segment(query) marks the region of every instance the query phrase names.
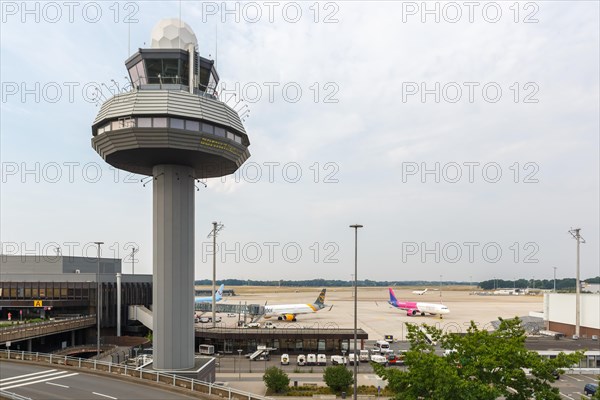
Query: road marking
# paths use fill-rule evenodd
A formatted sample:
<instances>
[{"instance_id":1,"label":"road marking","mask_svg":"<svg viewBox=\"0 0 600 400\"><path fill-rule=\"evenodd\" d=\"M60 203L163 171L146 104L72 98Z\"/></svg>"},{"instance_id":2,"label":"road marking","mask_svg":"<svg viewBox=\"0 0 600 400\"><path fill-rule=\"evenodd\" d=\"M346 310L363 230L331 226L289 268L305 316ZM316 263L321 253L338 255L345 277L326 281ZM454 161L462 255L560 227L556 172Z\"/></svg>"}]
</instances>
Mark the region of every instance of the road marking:
<instances>
[{"instance_id":1,"label":"road marking","mask_svg":"<svg viewBox=\"0 0 600 400\"><path fill-rule=\"evenodd\" d=\"M56 371L58 372L45 373L44 375L32 376L26 378L20 379L16 379L10 382L0 383L0 388L7 385L11 385L32 380L45 378L47 377L59 375L68 373L66 372L68 371Z\"/></svg>"},{"instance_id":2,"label":"road marking","mask_svg":"<svg viewBox=\"0 0 600 400\"><path fill-rule=\"evenodd\" d=\"M53 369L49 369L51 370L47 370L33 373L22 375L12 377L3 379L0 379L0 383L3 382L11 380L19 379L35 375L49 373L57 370Z\"/></svg>"},{"instance_id":3,"label":"road marking","mask_svg":"<svg viewBox=\"0 0 600 400\"><path fill-rule=\"evenodd\" d=\"M46 384L65 388L70 388L70 387L65 385L49 382L45 382Z\"/></svg>"},{"instance_id":4,"label":"road marking","mask_svg":"<svg viewBox=\"0 0 600 400\"><path fill-rule=\"evenodd\" d=\"M576 400L574 398L562 393L560 393L560 395L572 400Z\"/></svg>"},{"instance_id":5,"label":"road marking","mask_svg":"<svg viewBox=\"0 0 600 400\"><path fill-rule=\"evenodd\" d=\"M48 378L43 379L36 381L24 383L13 385L6 387L1 388L1 390L6 390L18 387L24 386L31 385L48 381L65 378L68 377L77 375L80 373L71 373L71 374L56 376Z\"/></svg>"},{"instance_id":6,"label":"road marking","mask_svg":"<svg viewBox=\"0 0 600 400\"><path fill-rule=\"evenodd\" d=\"M562 375L564 376L579 382L581 382L584 380L576 378L568 374L564 374L566 375Z\"/></svg>"},{"instance_id":7,"label":"road marking","mask_svg":"<svg viewBox=\"0 0 600 400\"><path fill-rule=\"evenodd\" d=\"M118 398L107 395L95 392L92 392L92 394L93 394L104 397L115 400L118 400L116 399Z\"/></svg>"}]
</instances>

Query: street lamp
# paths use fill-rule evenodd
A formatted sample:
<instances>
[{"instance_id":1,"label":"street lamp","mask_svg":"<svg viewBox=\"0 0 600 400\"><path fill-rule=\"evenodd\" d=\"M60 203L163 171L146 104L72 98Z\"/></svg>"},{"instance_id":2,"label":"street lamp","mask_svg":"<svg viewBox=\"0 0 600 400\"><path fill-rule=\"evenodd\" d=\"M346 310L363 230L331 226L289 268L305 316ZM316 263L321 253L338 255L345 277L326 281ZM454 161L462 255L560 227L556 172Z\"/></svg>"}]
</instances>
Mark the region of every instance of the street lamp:
<instances>
[{"instance_id":1,"label":"street lamp","mask_svg":"<svg viewBox=\"0 0 600 400\"><path fill-rule=\"evenodd\" d=\"M97 278L96 276L97 282L97 302L96 306L97 322L97 356L101 355L100 354L100 320L101 322L100 313L101 308L100 305L100 253L101 249L100 246L105 242L94 242L97 246Z\"/></svg>"},{"instance_id":2,"label":"street lamp","mask_svg":"<svg viewBox=\"0 0 600 400\"><path fill-rule=\"evenodd\" d=\"M239 379L241 382L241 355L243 350L242 349L238 349L239 359L237 360L239 360L238 364L239 364L238 368L239 374Z\"/></svg>"},{"instance_id":3,"label":"street lamp","mask_svg":"<svg viewBox=\"0 0 600 400\"><path fill-rule=\"evenodd\" d=\"M356 400L357 398L357 339L357 236L358 228L362 228L364 226L359 224L355 224L348 227L355 229L355 257L354 280L354 351L353 374L354 379L353 390L353 399Z\"/></svg>"}]
</instances>

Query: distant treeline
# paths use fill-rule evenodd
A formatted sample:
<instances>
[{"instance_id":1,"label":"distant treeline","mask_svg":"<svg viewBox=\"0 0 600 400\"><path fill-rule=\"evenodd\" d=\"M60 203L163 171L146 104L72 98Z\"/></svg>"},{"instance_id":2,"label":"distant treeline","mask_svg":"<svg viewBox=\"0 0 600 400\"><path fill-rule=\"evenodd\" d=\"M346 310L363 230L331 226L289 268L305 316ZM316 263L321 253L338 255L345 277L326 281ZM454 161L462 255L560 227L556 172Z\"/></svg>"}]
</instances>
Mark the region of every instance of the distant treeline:
<instances>
[{"instance_id":1,"label":"distant treeline","mask_svg":"<svg viewBox=\"0 0 600 400\"><path fill-rule=\"evenodd\" d=\"M223 283L227 286L273 286L296 287L353 287L354 281L319 279L305 280L278 280L274 281L254 280L228 279L218 280L219 284ZM387 281L357 280L358 287L383 287L406 286L440 286L440 281ZM195 285L210 285L213 281L206 279L204 280L196 280ZM445 282L444 280L443 285L469 285L469 282ZM473 284L477 284L475 281Z\"/></svg>"},{"instance_id":2,"label":"distant treeline","mask_svg":"<svg viewBox=\"0 0 600 400\"><path fill-rule=\"evenodd\" d=\"M310 280L253 280L231 279L218 280L219 284L223 283L227 286L262 286L305 287L352 287L355 282L344 280L314 279ZM447 286L459 286L472 285L477 286L485 290L490 290L496 288L524 288L554 289L554 282L552 279L548 280L530 280L525 279L511 280L493 279L480 282L456 281L442 281L442 285ZM358 280L358 286L363 287L385 287L408 286L425 286L436 287L440 285L440 281L425 281L421 280L409 281L388 281ZM556 286L557 290L567 290L575 288L575 278L556 279ZM208 285L213 284L211 280L205 279L195 281L195 285ZM600 276L584 280L588 283L600 283Z\"/></svg>"},{"instance_id":3,"label":"distant treeline","mask_svg":"<svg viewBox=\"0 0 600 400\"><path fill-rule=\"evenodd\" d=\"M554 280L552 279L537 280L529 279L507 280L495 279L480 282L478 286L485 290L489 290L503 288L518 288L523 289L527 288L546 289L550 290L554 288ZM564 278L556 280L556 290L575 290L576 284L576 278ZM600 283L600 276L599 277L591 278L584 281L587 283Z\"/></svg>"}]
</instances>

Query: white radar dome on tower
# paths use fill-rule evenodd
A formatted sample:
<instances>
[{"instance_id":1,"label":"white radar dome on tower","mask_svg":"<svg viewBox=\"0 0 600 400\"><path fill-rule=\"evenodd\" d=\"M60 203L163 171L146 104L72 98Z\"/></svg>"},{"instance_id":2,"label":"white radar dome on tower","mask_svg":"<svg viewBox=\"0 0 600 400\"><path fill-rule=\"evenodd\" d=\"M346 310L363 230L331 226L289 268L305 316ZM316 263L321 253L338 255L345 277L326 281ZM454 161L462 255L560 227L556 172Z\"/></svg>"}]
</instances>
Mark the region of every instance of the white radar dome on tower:
<instances>
[{"instance_id":1,"label":"white radar dome on tower","mask_svg":"<svg viewBox=\"0 0 600 400\"><path fill-rule=\"evenodd\" d=\"M170 49L174 49L178 48L187 50L190 44L195 47L197 44L197 39L191 27L186 23L176 18L162 19L156 24L152 31L151 38L151 48Z\"/></svg>"}]
</instances>

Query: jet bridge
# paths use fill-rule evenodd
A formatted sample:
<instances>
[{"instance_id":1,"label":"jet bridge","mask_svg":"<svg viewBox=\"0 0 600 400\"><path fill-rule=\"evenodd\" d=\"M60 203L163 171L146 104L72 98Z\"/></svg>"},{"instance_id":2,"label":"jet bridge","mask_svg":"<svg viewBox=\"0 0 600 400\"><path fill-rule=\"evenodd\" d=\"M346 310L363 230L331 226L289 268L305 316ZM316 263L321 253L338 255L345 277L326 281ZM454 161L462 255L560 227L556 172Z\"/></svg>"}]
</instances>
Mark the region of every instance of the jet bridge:
<instances>
[{"instance_id":1,"label":"jet bridge","mask_svg":"<svg viewBox=\"0 0 600 400\"><path fill-rule=\"evenodd\" d=\"M220 313L232 313L246 315L253 317L253 318L262 316L265 312L263 305L255 304L223 304L215 303L215 312ZM206 312L212 312L212 303L208 302L209 303L195 303L195 311Z\"/></svg>"}]
</instances>

